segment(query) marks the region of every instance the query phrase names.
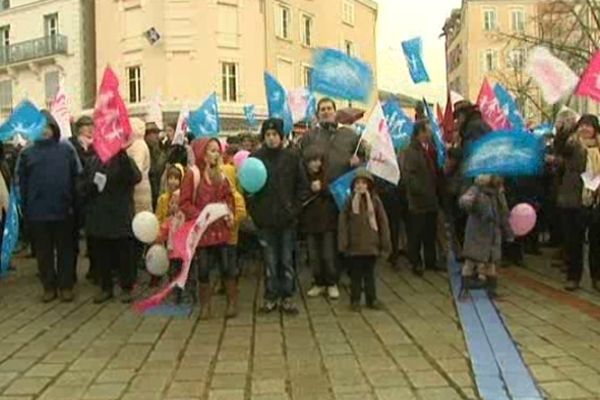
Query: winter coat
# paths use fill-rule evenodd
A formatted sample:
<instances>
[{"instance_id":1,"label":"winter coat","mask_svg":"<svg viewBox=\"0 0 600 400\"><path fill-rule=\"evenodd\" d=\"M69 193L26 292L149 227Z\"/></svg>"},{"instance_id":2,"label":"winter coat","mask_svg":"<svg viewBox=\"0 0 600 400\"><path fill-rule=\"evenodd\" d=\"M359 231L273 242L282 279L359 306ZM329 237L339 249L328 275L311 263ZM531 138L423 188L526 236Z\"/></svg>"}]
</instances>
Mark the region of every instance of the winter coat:
<instances>
[{"instance_id":1,"label":"winter coat","mask_svg":"<svg viewBox=\"0 0 600 400\"><path fill-rule=\"evenodd\" d=\"M149 163L148 176L151 193L151 204L155 204L160 194L161 188L161 180L167 164L167 150L157 143L158 144L146 144L149 152Z\"/></svg>"},{"instance_id":2,"label":"winter coat","mask_svg":"<svg viewBox=\"0 0 600 400\"><path fill-rule=\"evenodd\" d=\"M438 171L436 170L435 161L431 164L427 159L426 151L419 141L413 140L405 152L404 165L405 178L409 211L413 213L425 213L438 211L439 204L438 193Z\"/></svg>"},{"instance_id":3,"label":"winter coat","mask_svg":"<svg viewBox=\"0 0 600 400\"><path fill-rule=\"evenodd\" d=\"M84 204L85 224L86 234L91 237L107 239L117 239L133 237L131 225L134 214L133 194L135 185L141 181L142 176L134 161L129 157L125 151L121 151L104 165L95 153L86 165L83 173L78 183L78 191ZM102 192L99 192L94 180L96 172L106 175L106 184Z\"/></svg>"},{"instance_id":4,"label":"winter coat","mask_svg":"<svg viewBox=\"0 0 600 400\"><path fill-rule=\"evenodd\" d=\"M308 183L304 169L299 157L290 150L281 148L273 149L264 146L251 156L263 161L267 171L267 181L264 187L258 192L247 197L247 204L249 213L255 224L260 229L270 229L274 230L289 229L295 229L303 202L309 198Z\"/></svg>"},{"instance_id":5,"label":"winter coat","mask_svg":"<svg viewBox=\"0 0 600 400\"><path fill-rule=\"evenodd\" d=\"M463 149L467 149L470 144L479 139L492 130L490 127L482 118L481 112L475 111L468 116L466 121L463 125L459 133L462 139Z\"/></svg>"},{"instance_id":6,"label":"winter coat","mask_svg":"<svg viewBox=\"0 0 600 400\"><path fill-rule=\"evenodd\" d=\"M568 138L557 136L556 150L558 167L557 174L557 204L559 208L582 208L582 194L584 185L580 174L585 173L587 158L587 151L579 141L574 137Z\"/></svg>"},{"instance_id":7,"label":"winter coat","mask_svg":"<svg viewBox=\"0 0 600 400\"><path fill-rule=\"evenodd\" d=\"M139 132L134 128L134 140L127 149L128 156L133 159L141 174L141 180L136 186L134 192L134 198L135 212L136 214L143 211L148 211L152 212L152 194L149 177L149 173L151 164L151 159L149 149L143 138L144 131Z\"/></svg>"},{"instance_id":8,"label":"winter coat","mask_svg":"<svg viewBox=\"0 0 600 400\"><path fill-rule=\"evenodd\" d=\"M74 215L76 195L75 189L78 172L78 166L77 157L72 147L65 143L59 142L59 138L55 138L39 140L22 152L18 166L19 185L21 192L22 209L25 219L31 221L58 221Z\"/></svg>"},{"instance_id":9,"label":"winter coat","mask_svg":"<svg viewBox=\"0 0 600 400\"><path fill-rule=\"evenodd\" d=\"M235 165L227 164L222 166L222 171L228 180L233 193L234 203L234 220L231 229L231 238L228 244L231 245L237 245L239 240L239 232L240 226L248 217L245 200L239 189L239 183L237 178Z\"/></svg>"},{"instance_id":10,"label":"winter coat","mask_svg":"<svg viewBox=\"0 0 600 400\"><path fill-rule=\"evenodd\" d=\"M165 192L159 196L156 207L155 214L159 223L159 224L163 224L167 219L169 217L169 213L170 205L172 197L172 193L168 192Z\"/></svg>"},{"instance_id":11,"label":"winter coat","mask_svg":"<svg viewBox=\"0 0 600 400\"><path fill-rule=\"evenodd\" d=\"M189 168L185 175L181 186L180 209L184 214L187 221L196 219L207 205L214 203L225 203L229 208L233 215L235 205L233 194L228 180L224 175L218 180L210 182L205 174L207 167L204 162L207 147L210 141L215 139L203 138L192 143L192 147L195 155L196 165L199 176L195 177L193 168ZM220 219L210 225L202 237L199 243L198 247L207 247L227 244L231 238L231 230L224 219Z\"/></svg>"},{"instance_id":12,"label":"winter coat","mask_svg":"<svg viewBox=\"0 0 600 400\"><path fill-rule=\"evenodd\" d=\"M512 232L508 222L509 213L503 193L494 188L484 188L474 185L460 198L459 204L468 214L463 251L464 257L475 262L484 263L495 263L501 261L501 251L503 236L512 239Z\"/></svg>"},{"instance_id":13,"label":"winter coat","mask_svg":"<svg viewBox=\"0 0 600 400\"><path fill-rule=\"evenodd\" d=\"M382 203L379 197L375 194L371 193L373 206L378 228L377 232L370 226L367 211L366 201L361 198L360 213L356 215L352 209L352 199L353 195L351 195L339 216L338 239L338 250L343 254L347 256L386 256L390 254L392 248L388 220Z\"/></svg>"},{"instance_id":14,"label":"winter coat","mask_svg":"<svg viewBox=\"0 0 600 400\"><path fill-rule=\"evenodd\" d=\"M354 154L359 143L359 137L352 129L345 127L341 127L334 129L325 129L321 127L317 127L306 134L300 143L302 153L313 146L319 148L325 155L325 162L326 166L325 178L328 183L330 183L351 170L350 160Z\"/></svg>"},{"instance_id":15,"label":"winter coat","mask_svg":"<svg viewBox=\"0 0 600 400\"><path fill-rule=\"evenodd\" d=\"M321 181L321 191L318 193L311 192L309 199L304 203L299 221L299 231L308 234L317 234L327 232L333 232L337 231L338 219L338 210L336 204L325 180L324 170L323 173L315 174L307 173L309 187L313 181Z\"/></svg>"}]
</instances>

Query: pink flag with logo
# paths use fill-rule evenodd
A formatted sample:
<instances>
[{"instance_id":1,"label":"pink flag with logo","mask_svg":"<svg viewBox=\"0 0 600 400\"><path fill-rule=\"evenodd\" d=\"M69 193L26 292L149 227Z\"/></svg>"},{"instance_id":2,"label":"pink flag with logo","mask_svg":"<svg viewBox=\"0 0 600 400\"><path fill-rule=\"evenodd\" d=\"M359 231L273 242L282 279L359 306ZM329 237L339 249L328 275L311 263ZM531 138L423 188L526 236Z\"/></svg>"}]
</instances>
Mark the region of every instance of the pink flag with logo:
<instances>
[{"instance_id":1,"label":"pink flag with logo","mask_svg":"<svg viewBox=\"0 0 600 400\"><path fill-rule=\"evenodd\" d=\"M60 128L61 134L61 139L67 139L72 136L71 123L71 115L69 111L67 98L66 93L64 89L64 85L62 79L59 83L59 87L55 97L51 104L50 109L50 113L56 120Z\"/></svg>"},{"instance_id":2,"label":"pink flag with logo","mask_svg":"<svg viewBox=\"0 0 600 400\"><path fill-rule=\"evenodd\" d=\"M574 90L579 80L578 76L571 70L567 64L553 55L548 49L538 46L533 49L530 53L526 69L528 74L537 84L540 88L545 101L550 104L555 104Z\"/></svg>"},{"instance_id":3,"label":"pink flag with logo","mask_svg":"<svg viewBox=\"0 0 600 400\"><path fill-rule=\"evenodd\" d=\"M93 146L102 162L106 163L114 156L128 143L132 130L129 121L128 113L124 103L119 93L119 84L118 79L113 70L108 66L104 72L97 99L93 116L95 128L93 140Z\"/></svg>"},{"instance_id":4,"label":"pink flag with logo","mask_svg":"<svg viewBox=\"0 0 600 400\"><path fill-rule=\"evenodd\" d=\"M508 118L502 109L493 89L486 78L484 80L478 97L477 104L482 114L483 120L494 130L499 130L508 129L510 125Z\"/></svg>"},{"instance_id":5,"label":"pink flag with logo","mask_svg":"<svg viewBox=\"0 0 600 400\"><path fill-rule=\"evenodd\" d=\"M583 74L575 92L578 95L588 97L600 103L600 51L594 54L588 66Z\"/></svg>"}]
</instances>

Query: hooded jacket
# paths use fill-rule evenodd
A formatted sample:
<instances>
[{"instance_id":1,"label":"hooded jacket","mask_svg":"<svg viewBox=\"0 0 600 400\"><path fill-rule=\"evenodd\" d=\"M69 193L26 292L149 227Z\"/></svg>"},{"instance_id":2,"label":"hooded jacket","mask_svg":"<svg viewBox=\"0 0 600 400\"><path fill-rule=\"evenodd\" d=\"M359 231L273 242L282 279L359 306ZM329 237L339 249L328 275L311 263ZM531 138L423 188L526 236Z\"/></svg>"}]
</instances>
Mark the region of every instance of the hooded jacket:
<instances>
[{"instance_id":1,"label":"hooded jacket","mask_svg":"<svg viewBox=\"0 0 600 400\"><path fill-rule=\"evenodd\" d=\"M190 169L186 172L181 186L180 205L180 210L184 213L186 220L195 220L206 206L212 203L225 203L233 213L235 207L233 193L228 180L223 174L220 179L210 182L206 174L207 166L205 162L206 151L209 143L214 140L219 146L219 150L222 152L221 144L215 139L204 138L192 142L192 148L195 158L195 164L200 173L199 180L196 187L195 183L194 172ZM210 225L200 240L199 247L207 247L228 244L231 238L231 231L225 220L221 219Z\"/></svg>"},{"instance_id":2,"label":"hooded jacket","mask_svg":"<svg viewBox=\"0 0 600 400\"><path fill-rule=\"evenodd\" d=\"M60 141L60 127L48 112L44 112L53 135L51 139L40 139L22 152L18 167L18 174L22 203L22 209L25 219L31 221L58 221L74 215L75 201L75 183L78 172L78 160L73 148L69 145Z\"/></svg>"},{"instance_id":3,"label":"hooded jacket","mask_svg":"<svg viewBox=\"0 0 600 400\"><path fill-rule=\"evenodd\" d=\"M152 194L149 177L149 173L151 165L150 151L144 139L145 130L145 124L138 118L131 119L132 133L132 141L127 148L127 153L129 157L133 159L141 174L141 180L135 187L133 196L136 214L143 211L148 211L152 212Z\"/></svg>"}]
</instances>

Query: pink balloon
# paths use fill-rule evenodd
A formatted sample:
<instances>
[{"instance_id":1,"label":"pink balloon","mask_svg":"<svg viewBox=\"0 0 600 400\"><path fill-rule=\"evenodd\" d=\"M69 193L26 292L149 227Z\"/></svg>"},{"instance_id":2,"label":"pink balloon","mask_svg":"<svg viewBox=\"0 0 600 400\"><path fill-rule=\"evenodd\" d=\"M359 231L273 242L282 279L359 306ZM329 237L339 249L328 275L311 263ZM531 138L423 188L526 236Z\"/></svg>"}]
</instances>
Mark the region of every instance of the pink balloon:
<instances>
[{"instance_id":1,"label":"pink balloon","mask_svg":"<svg viewBox=\"0 0 600 400\"><path fill-rule=\"evenodd\" d=\"M535 226L537 219L536 211L532 206L526 203L522 203L515 206L510 213L509 222L514 234L519 237L526 236Z\"/></svg>"},{"instance_id":2,"label":"pink balloon","mask_svg":"<svg viewBox=\"0 0 600 400\"><path fill-rule=\"evenodd\" d=\"M249 156L250 152L246 150L239 150L233 157L233 161L236 168L239 169Z\"/></svg>"}]
</instances>

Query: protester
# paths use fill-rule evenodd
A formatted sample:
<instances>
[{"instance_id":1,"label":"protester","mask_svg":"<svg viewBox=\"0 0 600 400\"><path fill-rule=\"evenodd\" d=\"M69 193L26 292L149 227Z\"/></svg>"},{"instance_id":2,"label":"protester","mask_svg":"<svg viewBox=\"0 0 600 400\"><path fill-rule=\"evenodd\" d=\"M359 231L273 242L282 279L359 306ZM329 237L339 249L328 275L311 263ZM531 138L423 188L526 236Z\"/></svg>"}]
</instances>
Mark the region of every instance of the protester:
<instances>
[{"instance_id":1,"label":"protester","mask_svg":"<svg viewBox=\"0 0 600 400\"><path fill-rule=\"evenodd\" d=\"M261 136L264 146L252 155L262 161L266 167L268 178L265 186L258 193L248 196L247 201L249 213L259 230L260 241L264 251L265 275L265 290L262 311L266 313L272 312L280 305L283 312L290 314L298 314L298 309L292 299L296 292L296 273L293 263L293 255L298 216L301 209L301 205L309 196L307 179L300 158L289 150L283 148L283 121L279 119L266 119L261 128Z\"/></svg>"},{"instance_id":2,"label":"protester","mask_svg":"<svg viewBox=\"0 0 600 400\"><path fill-rule=\"evenodd\" d=\"M324 152L319 147L312 147L304 150L304 161L311 192L311 196L304 204L300 218L299 231L306 235L306 239L309 263L312 269L314 282L312 287L307 292L307 297L317 297L323 294L331 292L333 298L337 298L335 290L327 290L337 285L336 254L335 249L336 243L338 211L335 203L331 200L331 196L325 176L326 169Z\"/></svg>"},{"instance_id":3,"label":"protester","mask_svg":"<svg viewBox=\"0 0 600 400\"><path fill-rule=\"evenodd\" d=\"M47 123L42 138L23 151L18 167L19 185L21 193L21 206L25 221L30 230L32 239L35 245L39 274L44 289L43 302L49 302L55 299L59 290L62 302L70 302L74 300L73 288L74 284L74 263L75 252L73 240L75 204L75 182L78 172L77 157L71 146L60 142L60 127L50 113L44 110L42 114L46 117Z\"/></svg>"},{"instance_id":4,"label":"protester","mask_svg":"<svg viewBox=\"0 0 600 400\"><path fill-rule=\"evenodd\" d=\"M374 190L374 179L364 168L360 168L352 184L352 193L339 217L338 247L341 253L345 255L351 279L351 292L350 297L352 310L360 312L360 305L362 288L364 288L366 304L368 308L375 309L381 308L377 300L375 280L375 265L378 257L387 257L391 252L391 243L387 217L381 201Z\"/></svg>"},{"instance_id":5,"label":"protester","mask_svg":"<svg viewBox=\"0 0 600 400\"><path fill-rule=\"evenodd\" d=\"M415 123L411 142L406 151L404 162L405 175L409 212L408 256L414 272L418 275L423 275L423 262L421 258L421 252L423 248L424 258L424 265L426 269L437 270L436 241L438 219L437 215L440 202L438 196L439 174L437 166L437 158L435 146L432 142L432 132L428 120L422 120Z\"/></svg>"},{"instance_id":6,"label":"protester","mask_svg":"<svg viewBox=\"0 0 600 400\"><path fill-rule=\"evenodd\" d=\"M513 235L508 222L509 212L501 186L501 178L488 175L480 175L475 179L475 183L460 199L460 205L468 214L463 253L465 260L462 270L462 284L461 295L465 295L469 289L486 287L490 297L496 297L497 281L497 275L496 271L498 264L501 259L502 243L503 237L512 242Z\"/></svg>"},{"instance_id":7,"label":"protester","mask_svg":"<svg viewBox=\"0 0 600 400\"><path fill-rule=\"evenodd\" d=\"M233 211L235 207L233 193L228 180L221 171L222 159L222 149L219 140L215 138L205 138L192 142L197 167L188 169L183 181L181 190L180 209L184 213L186 220L196 220L206 206L215 203L225 203L232 213L224 220L217 221L210 225L201 238L196 251L195 260L199 284L199 297L201 305L200 318L204 320L211 318L211 297L210 270L213 263L217 262L220 268L221 276L227 283L227 303L226 318L234 318L237 314L237 303L238 299L237 288L237 265L230 262L227 246L231 238L231 228L233 224Z\"/></svg>"},{"instance_id":8,"label":"protester","mask_svg":"<svg viewBox=\"0 0 600 400\"><path fill-rule=\"evenodd\" d=\"M126 303L132 302L132 293L135 277L133 234L131 225L134 214L133 195L135 186L141 181L142 175L135 163L123 149L106 163L102 162L96 153L86 165L79 183L79 191L82 201L85 206L85 230L92 245L89 249L91 261L100 269L101 279L101 291L94 299L94 303L103 303L113 298L113 269L117 272L121 288L121 302Z\"/></svg>"},{"instance_id":9,"label":"protester","mask_svg":"<svg viewBox=\"0 0 600 400\"><path fill-rule=\"evenodd\" d=\"M177 204L172 203L172 198L177 196L180 189L183 178L185 174L185 169L180 164L176 164L168 168L167 172L167 182L165 190L160 196L157 202L157 205L155 213L158 220L161 225L170 217L174 214L173 206Z\"/></svg>"},{"instance_id":10,"label":"protester","mask_svg":"<svg viewBox=\"0 0 600 400\"><path fill-rule=\"evenodd\" d=\"M165 169L166 159L166 155L163 146L161 145L159 136L160 130L158 126L153 122L146 123L145 132L145 140L149 149L151 162L149 172L149 177L151 189L151 202L152 210L156 207L156 203L160 194L161 186L160 186L163 173Z\"/></svg>"},{"instance_id":11,"label":"protester","mask_svg":"<svg viewBox=\"0 0 600 400\"><path fill-rule=\"evenodd\" d=\"M143 121L137 118L131 118L130 123L132 130L131 142L127 145L127 154L135 163L141 173L142 177L141 181L135 186L134 193L135 214L139 213L143 211L148 211L152 212L153 208L153 203L151 185L149 177L151 166L151 158L149 148L144 139L145 133L145 125Z\"/></svg>"},{"instance_id":12,"label":"protester","mask_svg":"<svg viewBox=\"0 0 600 400\"><path fill-rule=\"evenodd\" d=\"M491 129L487 123L483 120L481 112L476 105L474 105L467 100L461 100L454 105L454 113L455 125L458 131L459 139L463 149L465 149L472 143L487 133L491 131Z\"/></svg>"}]
</instances>

